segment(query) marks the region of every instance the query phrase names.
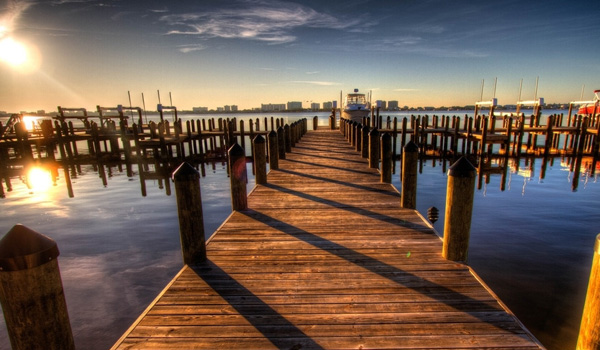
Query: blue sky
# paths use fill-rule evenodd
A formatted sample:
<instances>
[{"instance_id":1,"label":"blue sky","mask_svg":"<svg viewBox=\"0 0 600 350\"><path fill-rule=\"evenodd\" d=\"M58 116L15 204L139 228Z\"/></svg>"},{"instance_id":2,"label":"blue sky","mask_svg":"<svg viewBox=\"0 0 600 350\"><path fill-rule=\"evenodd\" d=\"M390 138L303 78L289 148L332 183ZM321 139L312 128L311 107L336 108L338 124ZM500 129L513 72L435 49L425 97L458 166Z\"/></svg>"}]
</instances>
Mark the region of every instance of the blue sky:
<instances>
[{"instance_id":1,"label":"blue sky","mask_svg":"<svg viewBox=\"0 0 600 350\"><path fill-rule=\"evenodd\" d=\"M55 110L57 105L93 109L97 106L129 105L127 91L131 92L133 104L140 106L143 92L148 109L155 109L159 89L163 103L168 104L170 91L174 104L181 110L203 105L209 108L235 103L241 108L259 107L261 103L285 103L289 101L320 102L339 99L340 92L358 88L364 91L372 90L374 99L398 100L401 106L443 106L472 104L480 98L482 80L485 80L484 99L493 98L494 79L498 79L496 94L500 104L515 104L521 79L523 83L522 99L533 99L536 78L539 77L538 97L544 97L547 102L567 102L580 99L581 89L585 85L585 99L591 99L593 89L600 88L600 1L465 1L461 0L383 1L352 0L344 1L199 0L195 1L81 0L29 1L1 0L0 5L0 40L10 39L25 46L36 60L34 65L16 67L0 59L0 110L12 111L44 109Z\"/></svg>"}]
</instances>

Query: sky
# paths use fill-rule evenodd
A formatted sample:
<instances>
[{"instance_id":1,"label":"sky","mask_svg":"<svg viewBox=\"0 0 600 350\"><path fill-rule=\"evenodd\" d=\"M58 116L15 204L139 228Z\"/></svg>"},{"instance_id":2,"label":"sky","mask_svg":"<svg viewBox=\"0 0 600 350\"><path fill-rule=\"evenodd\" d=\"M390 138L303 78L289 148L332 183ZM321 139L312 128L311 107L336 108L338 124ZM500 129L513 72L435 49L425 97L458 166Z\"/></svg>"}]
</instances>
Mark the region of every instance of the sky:
<instances>
[{"instance_id":1,"label":"sky","mask_svg":"<svg viewBox=\"0 0 600 350\"><path fill-rule=\"evenodd\" d=\"M363 92L371 91L373 100L398 100L400 106L462 106L497 97L499 104L516 104L521 89L521 100L534 100L538 78L537 97L543 97L547 103L561 103L592 98L594 89L600 89L600 1L514 0L479 1L475 0L326 0L289 1L269 0L181 0L175 1L141 0L0 0L0 111L40 110L55 111L57 106L95 109L96 105L111 107L119 104L141 106L144 101L148 110L155 110L160 96L163 105L173 105L182 110L203 106L212 109L226 105L237 105L239 109L252 109L263 104L302 101L304 106L336 100L356 87Z\"/></svg>"}]
</instances>

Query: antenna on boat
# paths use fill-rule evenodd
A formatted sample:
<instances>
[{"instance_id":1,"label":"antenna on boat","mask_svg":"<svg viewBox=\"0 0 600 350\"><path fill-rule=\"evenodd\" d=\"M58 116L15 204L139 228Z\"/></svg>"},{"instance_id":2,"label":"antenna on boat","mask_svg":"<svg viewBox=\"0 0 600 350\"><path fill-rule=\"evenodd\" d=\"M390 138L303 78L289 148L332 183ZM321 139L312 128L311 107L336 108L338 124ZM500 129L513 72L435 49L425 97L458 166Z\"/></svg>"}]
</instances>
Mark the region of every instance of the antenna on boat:
<instances>
[{"instance_id":1,"label":"antenna on boat","mask_svg":"<svg viewBox=\"0 0 600 350\"><path fill-rule=\"evenodd\" d=\"M144 115L146 120L146 124L148 124L147 117L146 107L145 103L144 94L142 91L141 96L142 94L142 100L144 111Z\"/></svg>"},{"instance_id":2,"label":"antenna on boat","mask_svg":"<svg viewBox=\"0 0 600 350\"><path fill-rule=\"evenodd\" d=\"M584 83L582 86L580 101L581 100L583 100L585 85Z\"/></svg>"},{"instance_id":3,"label":"antenna on boat","mask_svg":"<svg viewBox=\"0 0 600 350\"><path fill-rule=\"evenodd\" d=\"M519 95L518 93L517 105L516 112L517 116L519 116L521 103L520 104L521 100L522 92L523 78L521 78L520 82Z\"/></svg>"},{"instance_id":4,"label":"antenna on boat","mask_svg":"<svg viewBox=\"0 0 600 350\"><path fill-rule=\"evenodd\" d=\"M482 101L483 99L484 82L484 79L482 79L481 90L480 97L479 101Z\"/></svg>"},{"instance_id":5,"label":"antenna on boat","mask_svg":"<svg viewBox=\"0 0 600 350\"><path fill-rule=\"evenodd\" d=\"M495 100L496 94L497 78L496 76L495 80L493 93L493 97Z\"/></svg>"},{"instance_id":6,"label":"antenna on boat","mask_svg":"<svg viewBox=\"0 0 600 350\"><path fill-rule=\"evenodd\" d=\"M161 104L160 93L160 92L161 91L157 90L158 99L158 103Z\"/></svg>"},{"instance_id":7,"label":"antenna on boat","mask_svg":"<svg viewBox=\"0 0 600 350\"><path fill-rule=\"evenodd\" d=\"M172 107L173 105L171 92L169 92L170 106ZM175 122L175 112L172 108L172 117Z\"/></svg>"},{"instance_id":8,"label":"antenna on boat","mask_svg":"<svg viewBox=\"0 0 600 350\"><path fill-rule=\"evenodd\" d=\"M133 121L133 114L131 95L129 89L128 92L128 96L130 107L130 114Z\"/></svg>"},{"instance_id":9,"label":"antenna on boat","mask_svg":"<svg viewBox=\"0 0 600 350\"><path fill-rule=\"evenodd\" d=\"M538 89L539 77L539 75L536 79L536 83L534 97L534 101L537 100Z\"/></svg>"}]
</instances>

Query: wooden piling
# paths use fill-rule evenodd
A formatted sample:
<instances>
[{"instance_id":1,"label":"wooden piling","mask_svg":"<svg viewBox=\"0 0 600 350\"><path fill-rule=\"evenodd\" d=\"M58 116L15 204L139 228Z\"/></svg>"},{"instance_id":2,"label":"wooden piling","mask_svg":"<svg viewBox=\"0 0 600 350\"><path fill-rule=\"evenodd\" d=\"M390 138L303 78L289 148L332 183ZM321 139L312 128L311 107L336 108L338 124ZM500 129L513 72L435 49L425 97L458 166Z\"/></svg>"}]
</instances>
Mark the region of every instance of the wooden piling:
<instances>
[{"instance_id":1,"label":"wooden piling","mask_svg":"<svg viewBox=\"0 0 600 350\"><path fill-rule=\"evenodd\" d=\"M392 147L392 136L388 133L383 133L380 139L381 151L381 161L380 182L385 183L392 183L392 172L393 164L392 154L393 156Z\"/></svg>"},{"instance_id":2,"label":"wooden piling","mask_svg":"<svg viewBox=\"0 0 600 350\"><path fill-rule=\"evenodd\" d=\"M17 224L0 241L0 300L4 313L6 325L13 350L43 349L58 350L74 350L75 348L57 259L59 251L55 241L22 225Z\"/></svg>"},{"instance_id":3,"label":"wooden piling","mask_svg":"<svg viewBox=\"0 0 600 350\"><path fill-rule=\"evenodd\" d=\"M201 263L206 260L205 236L202 207L200 183L200 175L189 163L184 162L174 171L172 177L175 185L180 231L180 239L184 264L192 265Z\"/></svg>"},{"instance_id":4,"label":"wooden piling","mask_svg":"<svg viewBox=\"0 0 600 350\"><path fill-rule=\"evenodd\" d=\"M247 208L247 195L246 186L247 180L246 159L244 150L240 145L236 143L228 150L230 171L231 196L232 204L232 210L243 210Z\"/></svg>"},{"instance_id":5,"label":"wooden piling","mask_svg":"<svg viewBox=\"0 0 600 350\"><path fill-rule=\"evenodd\" d=\"M476 170L474 166L463 156L451 166L448 172L448 182L447 187L443 245L442 256L449 260L467 263L468 251L474 194L474 190Z\"/></svg>"},{"instance_id":6,"label":"wooden piling","mask_svg":"<svg viewBox=\"0 0 600 350\"><path fill-rule=\"evenodd\" d=\"M266 149L265 151L266 142L265 138L261 135L257 135L253 140L254 156L254 166L256 174L255 177L256 184L267 184L266 159Z\"/></svg>"},{"instance_id":7,"label":"wooden piling","mask_svg":"<svg viewBox=\"0 0 600 350\"><path fill-rule=\"evenodd\" d=\"M276 132L272 130L268 134L268 153L269 163L270 169L275 170L279 168L278 165L279 154L278 137Z\"/></svg>"},{"instance_id":8,"label":"wooden piling","mask_svg":"<svg viewBox=\"0 0 600 350\"><path fill-rule=\"evenodd\" d=\"M318 128L318 116L314 116L313 119L313 130L317 130Z\"/></svg>"},{"instance_id":9,"label":"wooden piling","mask_svg":"<svg viewBox=\"0 0 600 350\"><path fill-rule=\"evenodd\" d=\"M369 168L379 168L379 132L377 128L373 128L369 133Z\"/></svg>"},{"instance_id":10,"label":"wooden piling","mask_svg":"<svg viewBox=\"0 0 600 350\"><path fill-rule=\"evenodd\" d=\"M369 154L369 139L370 127L366 123L362 128L362 150L361 154L362 158L368 158Z\"/></svg>"},{"instance_id":11,"label":"wooden piling","mask_svg":"<svg viewBox=\"0 0 600 350\"><path fill-rule=\"evenodd\" d=\"M600 234L596 236L593 258L586 298L583 313L576 350L600 350L600 329L598 325L600 322Z\"/></svg>"},{"instance_id":12,"label":"wooden piling","mask_svg":"<svg viewBox=\"0 0 600 350\"><path fill-rule=\"evenodd\" d=\"M418 155L419 149L417 143L410 141L403 149L402 156L401 183L401 207L403 208L416 209L417 177L418 169Z\"/></svg>"},{"instance_id":13,"label":"wooden piling","mask_svg":"<svg viewBox=\"0 0 600 350\"><path fill-rule=\"evenodd\" d=\"M278 151L279 159L286 159L286 142L285 131L283 127L279 127L278 129L277 127L277 133Z\"/></svg>"},{"instance_id":14,"label":"wooden piling","mask_svg":"<svg viewBox=\"0 0 600 350\"><path fill-rule=\"evenodd\" d=\"M287 124L286 123L284 127L283 127L285 135L285 151L286 153L290 153L292 150L292 142L291 129L289 125Z\"/></svg>"}]
</instances>

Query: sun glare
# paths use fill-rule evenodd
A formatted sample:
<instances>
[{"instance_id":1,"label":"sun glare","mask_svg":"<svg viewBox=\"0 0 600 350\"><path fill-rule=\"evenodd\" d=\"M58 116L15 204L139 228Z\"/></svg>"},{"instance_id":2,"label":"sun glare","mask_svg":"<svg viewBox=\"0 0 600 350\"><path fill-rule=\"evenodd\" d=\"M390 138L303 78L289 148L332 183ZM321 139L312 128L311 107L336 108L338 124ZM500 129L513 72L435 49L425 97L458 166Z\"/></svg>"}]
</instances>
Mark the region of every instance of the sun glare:
<instances>
[{"instance_id":1,"label":"sun glare","mask_svg":"<svg viewBox=\"0 0 600 350\"><path fill-rule=\"evenodd\" d=\"M49 170L38 167L32 167L27 174L27 179L28 183L32 190L39 192L44 192L51 188L53 184L52 176Z\"/></svg>"},{"instance_id":2,"label":"sun glare","mask_svg":"<svg viewBox=\"0 0 600 350\"><path fill-rule=\"evenodd\" d=\"M21 42L17 41L10 37L6 37L0 40L0 60L18 71L26 73L32 72L38 68L40 63L40 56L37 50L34 46L25 44Z\"/></svg>"}]
</instances>

